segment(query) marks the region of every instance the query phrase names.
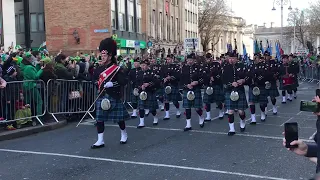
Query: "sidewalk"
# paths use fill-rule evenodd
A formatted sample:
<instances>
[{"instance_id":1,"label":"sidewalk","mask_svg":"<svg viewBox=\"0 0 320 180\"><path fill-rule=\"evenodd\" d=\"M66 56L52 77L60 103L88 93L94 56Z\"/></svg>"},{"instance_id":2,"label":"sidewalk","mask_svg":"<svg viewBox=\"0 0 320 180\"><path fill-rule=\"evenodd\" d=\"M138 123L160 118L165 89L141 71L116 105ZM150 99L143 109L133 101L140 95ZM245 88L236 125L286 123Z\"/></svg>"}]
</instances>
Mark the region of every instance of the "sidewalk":
<instances>
[{"instance_id":1,"label":"sidewalk","mask_svg":"<svg viewBox=\"0 0 320 180\"><path fill-rule=\"evenodd\" d=\"M34 134L52 130L57 129L63 127L67 125L67 121L65 120L63 120L59 122L52 122L44 124L43 126L39 125L31 127L25 127L20 129L9 131L0 131L0 141L9 140L22 137L28 136Z\"/></svg>"}]
</instances>

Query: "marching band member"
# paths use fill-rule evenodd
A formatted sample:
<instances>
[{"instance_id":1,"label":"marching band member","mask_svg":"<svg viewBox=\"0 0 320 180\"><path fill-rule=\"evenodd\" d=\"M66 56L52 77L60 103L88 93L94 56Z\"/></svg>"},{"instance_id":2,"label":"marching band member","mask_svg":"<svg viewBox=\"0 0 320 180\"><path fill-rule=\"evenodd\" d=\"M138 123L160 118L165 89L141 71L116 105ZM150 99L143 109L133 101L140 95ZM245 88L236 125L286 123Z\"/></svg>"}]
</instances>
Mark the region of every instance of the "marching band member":
<instances>
[{"instance_id":1,"label":"marching band member","mask_svg":"<svg viewBox=\"0 0 320 180\"><path fill-rule=\"evenodd\" d=\"M205 80L206 91L205 91L203 99L204 103L205 103L206 115L205 121L211 121L211 112L210 114L211 108L211 103L216 103L219 110L219 119L223 119L224 115L224 113L222 110L224 99L223 85L221 80L222 70L221 66L219 61L210 61L212 60L212 56L209 52L206 56L207 60L207 65L205 73L209 73L211 75L209 76L205 74L204 73Z\"/></svg>"},{"instance_id":2,"label":"marching band member","mask_svg":"<svg viewBox=\"0 0 320 180\"><path fill-rule=\"evenodd\" d=\"M163 72L162 65L159 63L157 63L156 59L151 59L150 62L150 68L158 77L160 79L162 78ZM157 97L160 103L160 107L161 111L164 111L164 97L163 90L164 92L163 85L162 83L161 83L159 88L157 89L156 94ZM146 114L149 114L149 109L147 113L146 111Z\"/></svg>"},{"instance_id":3,"label":"marching band member","mask_svg":"<svg viewBox=\"0 0 320 180\"><path fill-rule=\"evenodd\" d=\"M163 120L169 120L170 116L169 112L170 106L169 102L172 101L177 110L176 114L176 118L180 118L181 114L180 110L179 109L179 102L178 102L181 97L180 93L179 92L180 70L180 66L177 64L173 64L173 59L168 54L166 61L167 64L162 66L163 72L163 80L164 90L165 110L165 116Z\"/></svg>"},{"instance_id":4,"label":"marching band member","mask_svg":"<svg viewBox=\"0 0 320 180\"><path fill-rule=\"evenodd\" d=\"M181 82L183 86L183 108L185 108L186 112L186 126L183 131L188 131L192 129L191 122L191 108L195 108L197 113L199 116L199 124L202 129L204 126L204 119L202 116L202 104L201 87L205 80L201 77L204 70L199 68L199 65L195 64L195 55L194 53L187 55L187 64L182 67L181 78Z\"/></svg>"},{"instance_id":5,"label":"marching band member","mask_svg":"<svg viewBox=\"0 0 320 180\"><path fill-rule=\"evenodd\" d=\"M275 115L277 114L276 97L278 97L280 96L277 85L277 80L279 80L280 70L280 65L275 59L271 59L271 57L270 53L266 51L265 54L264 52L266 62L268 67L268 71L271 72L272 77L269 82L271 83L271 85L270 89L267 89L267 93L271 100L273 107L273 114Z\"/></svg>"},{"instance_id":6,"label":"marching band member","mask_svg":"<svg viewBox=\"0 0 320 180\"><path fill-rule=\"evenodd\" d=\"M298 76L300 70L299 63L296 56L295 56L291 54L289 57L290 68L289 69L289 73L291 73L293 78L293 82L292 86L293 96L296 100L297 96L297 87L299 87ZM292 100L292 97L291 98Z\"/></svg>"},{"instance_id":7,"label":"marching band member","mask_svg":"<svg viewBox=\"0 0 320 180\"><path fill-rule=\"evenodd\" d=\"M137 57L134 61L134 68L130 70L128 74L130 83L131 83L131 90L132 88L131 95L131 102L130 100L133 110L133 114L132 112L131 118L137 118L137 109L138 105L139 93L137 90L138 90L137 79L139 71L141 71L140 63L139 62Z\"/></svg>"},{"instance_id":8,"label":"marching band member","mask_svg":"<svg viewBox=\"0 0 320 180\"><path fill-rule=\"evenodd\" d=\"M261 54L257 54L254 59L255 59L255 62L248 67L247 71L247 75L250 79L249 80L249 101L251 116L251 123L249 124L256 124L255 108L255 104L258 103L260 104L261 114L261 121L265 121L266 118L265 111L268 101L268 96L267 89L270 89L271 85L269 81L271 74L272 73L269 73L267 64L265 63L263 58Z\"/></svg>"},{"instance_id":9,"label":"marching band member","mask_svg":"<svg viewBox=\"0 0 320 180\"><path fill-rule=\"evenodd\" d=\"M139 92L140 92L138 104L139 109L140 121L139 125L136 127L139 129L145 127L144 118L146 114L145 109L151 110L150 111L154 117L153 125L158 125L157 109L159 108L158 103L156 97L156 91L159 86L159 80L156 74L150 69L149 68L149 62L148 60L144 60L140 62L141 70L138 74L137 85L138 83L139 88Z\"/></svg>"},{"instance_id":10,"label":"marching band member","mask_svg":"<svg viewBox=\"0 0 320 180\"><path fill-rule=\"evenodd\" d=\"M104 147L104 121L112 120L118 124L120 128L121 132L121 138L120 143L125 144L128 138L126 130L125 121L131 118L130 117L121 99L121 91L123 91L124 87L127 83L127 79L122 69L118 66L116 61L115 56L117 52L117 46L115 41L111 38L106 38L100 42L99 50L101 53L101 57L100 66L95 70L94 75L94 80L98 80L98 89L100 92L101 96L96 102L96 116L98 136L98 140L90 147L93 149Z\"/></svg>"},{"instance_id":11,"label":"marching band member","mask_svg":"<svg viewBox=\"0 0 320 180\"><path fill-rule=\"evenodd\" d=\"M282 55L281 75L280 88L281 91L282 89L282 103L285 104L286 102L286 91L288 94L287 100L292 101L292 89L293 81L292 66L290 66L289 57L288 55Z\"/></svg>"},{"instance_id":12,"label":"marching band member","mask_svg":"<svg viewBox=\"0 0 320 180\"><path fill-rule=\"evenodd\" d=\"M245 92L244 86L248 78L246 75L246 71L243 63L239 63L237 57L238 56L236 52L232 52L234 53L231 53L229 59L229 63L224 66L222 72L222 81L224 85L225 89L225 105L228 110L229 130L228 135L232 137L235 133L234 122L234 110L237 109L239 113L240 119L240 128L241 132L245 131L245 111L248 107Z\"/></svg>"}]
</instances>

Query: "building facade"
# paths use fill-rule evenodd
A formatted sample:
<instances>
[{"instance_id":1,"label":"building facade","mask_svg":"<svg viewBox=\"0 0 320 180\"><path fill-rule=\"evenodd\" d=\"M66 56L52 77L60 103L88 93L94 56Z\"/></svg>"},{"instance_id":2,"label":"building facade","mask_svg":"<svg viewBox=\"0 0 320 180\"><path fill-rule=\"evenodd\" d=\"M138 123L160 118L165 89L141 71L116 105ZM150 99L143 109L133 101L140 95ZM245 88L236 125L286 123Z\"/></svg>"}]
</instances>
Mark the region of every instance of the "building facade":
<instances>
[{"instance_id":1,"label":"building facade","mask_svg":"<svg viewBox=\"0 0 320 180\"><path fill-rule=\"evenodd\" d=\"M15 21L14 22L15 15L15 11L14 13L15 8L14 7L15 1L11 0L0 0L0 44L7 50L11 45L15 45L16 43L16 36Z\"/></svg>"},{"instance_id":2,"label":"building facade","mask_svg":"<svg viewBox=\"0 0 320 180\"><path fill-rule=\"evenodd\" d=\"M212 41L208 44L211 50L209 52L213 54L215 57L219 57L220 55L225 53L228 51L227 46L228 44L232 44L233 49L235 48L235 44L234 39L236 39L238 53L243 55L243 47L244 35L245 25L246 23L244 19L240 17L230 17L231 19L231 23L222 30L222 32L219 37L214 37Z\"/></svg>"},{"instance_id":3,"label":"building facade","mask_svg":"<svg viewBox=\"0 0 320 180\"><path fill-rule=\"evenodd\" d=\"M16 44L23 47L32 48L38 48L42 43L46 41L45 24L44 4L44 0L16 0L14 4L14 9L15 19L14 17L15 26Z\"/></svg>"},{"instance_id":4,"label":"building facade","mask_svg":"<svg viewBox=\"0 0 320 180\"><path fill-rule=\"evenodd\" d=\"M177 54L181 53L183 45L183 38L182 29L184 29L184 22L182 19L182 12L184 12L182 7L184 7L183 0L147 0L147 38L149 50L150 53L158 57L162 56L163 57L168 54Z\"/></svg>"},{"instance_id":5,"label":"building facade","mask_svg":"<svg viewBox=\"0 0 320 180\"><path fill-rule=\"evenodd\" d=\"M185 22L183 26L184 30L183 28L182 34L183 38L198 38L199 40L198 27L198 0L184 0L184 5L183 10L184 8L184 13L182 13L182 18L184 21ZM200 46L199 45L196 47L196 51L198 51ZM200 40L199 43L197 44L200 44ZM186 51L188 51L187 49Z\"/></svg>"}]
</instances>

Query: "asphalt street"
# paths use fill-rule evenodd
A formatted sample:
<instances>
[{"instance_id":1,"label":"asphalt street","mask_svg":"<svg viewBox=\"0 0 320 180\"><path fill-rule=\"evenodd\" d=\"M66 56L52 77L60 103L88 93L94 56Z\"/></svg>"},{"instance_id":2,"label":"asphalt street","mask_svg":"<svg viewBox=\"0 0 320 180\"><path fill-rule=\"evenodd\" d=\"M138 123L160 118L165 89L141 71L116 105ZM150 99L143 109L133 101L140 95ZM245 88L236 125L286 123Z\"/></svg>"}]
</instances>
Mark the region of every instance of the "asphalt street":
<instances>
[{"instance_id":1,"label":"asphalt street","mask_svg":"<svg viewBox=\"0 0 320 180\"><path fill-rule=\"evenodd\" d=\"M146 129L136 129L139 119L127 121L127 129L129 137L127 144L123 145L119 144L120 136L120 130L116 124L106 124L105 137L106 148L91 150L90 146L96 141L96 130L92 120L87 120L76 128L76 124L71 124L64 128L18 139L0 142L0 180L65 180L149 180L153 179L168 180L194 179L199 180L207 179L211 180L268 179L278 180L297 179L308 179L315 173L315 164L303 157L297 156L285 149L282 145L282 135L284 122L299 122L299 137L311 143L310 137L316 132L315 123L316 117L310 113L299 111L300 100L311 100L314 95L317 85L304 83L299 86L298 99L283 105L278 98L279 113L275 116L269 111L266 122L260 122L258 117L258 124L254 126L248 124L244 133L239 132L239 117L235 115L237 135L231 137L227 136L228 128L227 116L222 120L217 119L218 111L213 108L212 115L213 121L205 124L204 128L199 127L197 114L192 111L193 125L193 131L187 132L181 131L185 126L185 115L178 119L174 118L175 110L171 105L171 120L167 121L161 120L165 113L159 112L160 121L158 126L152 126L153 119L151 113L146 120ZM246 113L248 122L250 122L249 108ZM261 114L257 106L257 115Z\"/></svg>"}]
</instances>

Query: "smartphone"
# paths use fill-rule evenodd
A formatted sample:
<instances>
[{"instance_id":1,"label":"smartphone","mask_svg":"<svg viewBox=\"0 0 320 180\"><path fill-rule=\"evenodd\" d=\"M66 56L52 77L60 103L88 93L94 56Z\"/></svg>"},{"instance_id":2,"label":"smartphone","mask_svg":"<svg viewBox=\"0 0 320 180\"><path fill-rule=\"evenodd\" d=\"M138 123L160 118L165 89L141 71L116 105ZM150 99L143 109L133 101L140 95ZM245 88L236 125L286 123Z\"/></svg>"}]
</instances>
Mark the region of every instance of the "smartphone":
<instances>
[{"instance_id":1,"label":"smartphone","mask_svg":"<svg viewBox=\"0 0 320 180\"><path fill-rule=\"evenodd\" d=\"M311 112L317 112L318 110L318 103L316 102L302 100L300 103L300 111Z\"/></svg>"},{"instance_id":2,"label":"smartphone","mask_svg":"<svg viewBox=\"0 0 320 180\"><path fill-rule=\"evenodd\" d=\"M297 145L290 145L291 142L295 140L298 140L298 123L296 122L288 122L290 123L285 123L284 125L285 135L286 143L285 147L288 148L297 148Z\"/></svg>"}]
</instances>

